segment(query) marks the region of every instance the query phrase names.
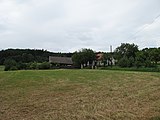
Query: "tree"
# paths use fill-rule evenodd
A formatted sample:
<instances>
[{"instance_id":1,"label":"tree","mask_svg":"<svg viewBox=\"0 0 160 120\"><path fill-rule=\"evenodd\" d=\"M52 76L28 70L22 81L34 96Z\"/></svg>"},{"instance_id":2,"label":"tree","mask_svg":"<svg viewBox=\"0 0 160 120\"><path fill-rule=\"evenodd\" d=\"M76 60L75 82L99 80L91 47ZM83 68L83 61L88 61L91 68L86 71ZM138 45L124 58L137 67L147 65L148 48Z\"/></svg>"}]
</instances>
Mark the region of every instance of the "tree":
<instances>
[{"instance_id":1,"label":"tree","mask_svg":"<svg viewBox=\"0 0 160 120\"><path fill-rule=\"evenodd\" d=\"M26 63L18 62L17 65L18 70L23 70L27 69L27 64Z\"/></svg>"},{"instance_id":2,"label":"tree","mask_svg":"<svg viewBox=\"0 0 160 120\"><path fill-rule=\"evenodd\" d=\"M133 43L133 44L126 43L122 43L121 46L117 47L114 53L115 58L118 60L118 65L122 67L130 67L134 66L135 58L136 58L136 54L139 50L138 51L138 46ZM122 63L125 62L127 63Z\"/></svg>"},{"instance_id":3,"label":"tree","mask_svg":"<svg viewBox=\"0 0 160 120\"><path fill-rule=\"evenodd\" d=\"M158 61L160 61L160 49L158 48L146 48L142 50L137 53L136 58L141 59L140 62L144 65L142 66L148 67L152 67L157 65Z\"/></svg>"},{"instance_id":4,"label":"tree","mask_svg":"<svg viewBox=\"0 0 160 120\"><path fill-rule=\"evenodd\" d=\"M74 54L72 53L56 53L50 52L46 50L28 49L8 49L4 50L1 50L0 53L0 65L3 65L5 60L8 59L12 59L16 61L17 63L21 62L24 63L36 62L40 63L49 61L48 60L48 57L51 56L59 56L63 57L62 56L70 57Z\"/></svg>"},{"instance_id":5,"label":"tree","mask_svg":"<svg viewBox=\"0 0 160 120\"><path fill-rule=\"evenodd\" d=\"M90 49L83 49L79 50L77 53L77 51L73 54L72 59L75 65L79 67L82 65L80 64L86 64L87 65L89 61L89 64L93 64L92 63L95 59L96 58L95 55L94 51Z\"/></svg>"},{"instance_id":6,"label":"tree","mask_svg":"<svg viewBox=\"0 0 160 120\"><path fill-rule=\"evenodd\" d=\"M129 67L130 63L128 58L126 57L124 57L119 60L118 65L121 67Z\"/></svg>"},{"instance_id":7,"label":"tree","mask_svg":"<svg viewBox=\"0 0 160 120\"><path fill-rule=\"evenodd\" d=\"M140 51L136 53L135 64L135 65L138 69L139 67L144 66L144 63L146 59L146 56L145 56L143 51Z\"/></svg>"},{"instance_id":8,"label":"tree","mask_svg":"<svg viewBox=\"0 0 160 120\"><path fill-rule=\"evenodd\" d=\"M133 44L126 43L122 43L121 46L117 47L115 51L115 56L117 60L119 60L123 57L127 57L128 58L132 57L135 58L136 56L136 52L138 52L138 46L133 43Z\"/></svg>"},{"instance_id":9,"label":"tree","mask_svg":"<svg viewBox=\"0 0 160 120\"><path fill-rule=\"evenodd\" d=\"M34 56L31 54L23 53L22 56L23 62L28 63L34 61Z\"/></svg>"},{"instance_id":10,"label":"tree","mask_svg":"<svg viewBox=\"0 0 160 120\"><path fill-rule=\"evenodd\" d=\"M5 71L12 70L17 70L18 69L17 66L17 62L15 60L11 59L8 59L4 61L5 69Z\"/></svg>"},{"instance_id":11,"label":"tree","mask_svg":"<svg viewBox=\"0 0 160 120\"><path fill-rule=\"evenodd\" d=\"M42 62L44 63L40 63L38 66L39 69L50 69L51 65L49 62Z\"/></svg>"},{"instance_id":12,"label":"tree","mask_svg":"<svg viewBox=\"0 0 160 120\"><path fill-rule=\"evenodd\" d=\"M150 55L151 62L152 60L155 64L156 66L157 64L157 62L160 61L160 50L157 48L150 48L149 57Z\"/></svg>"},{"instance_id":13,"label":"tree","mask_svg":"<svg viewBox=\"0 0 160 120\"><path fill-rule=\"evenodd\" d=\"M104 63L104 67L107 63L108 66L112 66L112 61L113 57L112 53L104 53L102 62Z\"/></svg>"},{"instance_id":14,"label":"tree","mask_svg":"<svg viewBox=\"0 0 160 120\"><path fill-rule=\"evenodd\" d=\"M128 59L129 61L128 67L133 67L135 62L135 59L132 57L131 57Z\"/></svg>"}]
</instances>

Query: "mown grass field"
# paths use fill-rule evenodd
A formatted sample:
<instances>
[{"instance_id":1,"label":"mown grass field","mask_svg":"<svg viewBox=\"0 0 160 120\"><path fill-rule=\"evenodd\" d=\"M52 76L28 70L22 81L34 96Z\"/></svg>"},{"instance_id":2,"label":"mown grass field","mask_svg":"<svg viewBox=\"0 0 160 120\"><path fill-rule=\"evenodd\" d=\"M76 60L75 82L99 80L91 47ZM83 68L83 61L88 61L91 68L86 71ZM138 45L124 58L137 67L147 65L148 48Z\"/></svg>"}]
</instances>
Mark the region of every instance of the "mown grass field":
<instances>
[{"instance_id":1,"label":"mown grass field","mask_svg":"<svg viewBox=\"0 0 160 120\"><path fill-rule=\"evenodd\" d=\"M93 70L52 70L40 71L37 70L33 71L0 71L0 120L160 120L160 73L134 72L121 71Z\"/></svg>"}]
</instances>

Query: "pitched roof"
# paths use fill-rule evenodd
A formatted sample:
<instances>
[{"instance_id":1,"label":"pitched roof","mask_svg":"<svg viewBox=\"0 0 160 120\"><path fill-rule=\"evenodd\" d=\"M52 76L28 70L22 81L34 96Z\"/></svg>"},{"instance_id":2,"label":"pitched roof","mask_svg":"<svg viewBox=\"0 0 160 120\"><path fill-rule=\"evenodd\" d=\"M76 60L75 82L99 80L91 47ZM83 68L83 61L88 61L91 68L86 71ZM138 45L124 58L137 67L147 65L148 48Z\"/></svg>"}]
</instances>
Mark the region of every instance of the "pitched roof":
<instances>
[{"instance_id":1,"label":"pitched roof","mask_svg":"<svg viewBox=\"0 0 160 120\"><path fill-rule=\"evenodd\" d=\"M103 53L99 53L97 54L96 55L96 59L98 60L102 60L103 58Z\"/></svg>"},{"instance_id":2,"label":"pitched roof","mask_svg":"<svg viewBox=\"0 0 160 120\"><path fill-rule=\"evenodd\" d=\"M49 56L49 62L54 63L65 64L72 65L73 63L72 58L68 57L57 57Z\"/></svg>"}]
</instances>

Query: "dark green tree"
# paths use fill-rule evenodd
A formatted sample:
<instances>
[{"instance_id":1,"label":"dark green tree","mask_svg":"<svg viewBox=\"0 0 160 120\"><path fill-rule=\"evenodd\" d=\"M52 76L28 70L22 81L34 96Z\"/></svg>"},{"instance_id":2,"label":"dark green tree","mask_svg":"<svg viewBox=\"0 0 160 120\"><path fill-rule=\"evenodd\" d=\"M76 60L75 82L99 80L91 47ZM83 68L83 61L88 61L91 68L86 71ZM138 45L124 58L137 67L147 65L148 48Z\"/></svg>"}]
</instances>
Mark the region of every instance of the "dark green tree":
<instances>
[{"instance_id":1,"label":"dark green tree","mask_svg":"<svg viewBox=\"0 0 160 120\"><path fill-rule=\"evenodd\" d=\"M124 57L120 59L118 63L119 66L122 67L129 67L130 66L130 62L128 58L126 57Z\"/></svg>"},{"instance_id":2,"label":"dark green tree","mask_svg":"<svg viewBox=\"0 0 160 120\"><path fill-rule=\"evenodd\" d=\"M113 53L104 53L102 63L103 61L104 65L105 67L107 63L108 66L112 66Z\"/></svg>"},{"instance_id":3,"label":"dark green tree","mask_svg":"<svg viewBox=\"0 0 160 120\"><path fill-rule=\"evenodd\" d=\"M39 69L50 69L51 65L49 62L42 62L44 63L40 63L38 66Z\"/></svg>"},{"instance_id":4,"label":"dark green tree","mask_svg":"<svg viewBox=\"0 0 160 120\"><path fill-rule=\"evenodd\" d=\"M156 66L159 60L160 62L160 50L157 48L150 48L149 56L152 62L153 61L155 64Z\"/></svg>"},{"instance_id":5,"label":"dark green tree","mask_svg":"<svg viewBox=\"0 0 160 120\"><path fill-rule=\"evenodd\" d=\"M89 64L92 64L93 60L95 60L96 56L95 58L95 54L93 50L89 49L82 49L80 50L77 52L77 51L73 54L72 59L75 65L79 67L82 65L80 64L86 64L87 65L89 61Z\"/></svg>"},{"instance_id":6,"label":"dark green tree","mask_svg":"<svg viewBox=\"0 0 160 120\"><path fill-rule=\"evenodd\" d=\"M135 58L136 56L136 52L138 52L138 46L133 43L133 44L126 43L122 43L121 46L117 47L115 51L115 56L117 60L119 60L124 57L130 58L131 57Z\"/></svg>"},{"instance_id":7,"label":"dark green tree","mask_svg":"<svg viewBox=\"0 0 160 120\"><path fill-rule=\"evenodd\" d=\"M34 56L31 54L23 53L22 56L23 62L28 63L34 61Z\"/></svg>"},{"instance_id":8,"label":"dark green tree","mask_svg":"<svg viewBox=\"0 0 160 120\"><path fill-rule=\"evenodd\" d=\"M117 61L118 59L118 65L122 67L132 67L134 64L136 56L136 54L139 50L138 51L138 46L133 43L133 44L126 43L122 43L121 46L117 47L115 51L114 52L114 56ZM125 62L127 63L122 63Z\"/></svg>"},{"instance_id":9,"label":"dark green tree","mask_svg":"<svg viewBox=\"0 0 160 120\"><path fill-rule=\"evenodd\" d=\"M8 59L4 61L5 69L5 71L12 70L17 70L18 69L17 66L17 62L15 60L11 59Z\"/></svg>"}]
</instances>

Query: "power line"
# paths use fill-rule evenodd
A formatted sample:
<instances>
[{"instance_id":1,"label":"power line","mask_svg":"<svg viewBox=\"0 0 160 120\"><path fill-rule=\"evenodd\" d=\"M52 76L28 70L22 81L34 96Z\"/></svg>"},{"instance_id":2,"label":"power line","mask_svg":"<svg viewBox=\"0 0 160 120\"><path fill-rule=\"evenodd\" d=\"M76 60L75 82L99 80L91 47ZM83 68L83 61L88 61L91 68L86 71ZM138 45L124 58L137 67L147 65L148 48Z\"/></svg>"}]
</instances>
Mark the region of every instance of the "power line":
<instances>
[{"instance_id":1,"label":"power line","mask_svg":"<svg viewBox=\"0 0 160 120\"><path fill-rule=\"evenodd\" d=\"M160 18L160 14L158 14L153 20L151 23L145 25L139 30L138 30L133 34L129 37L126 39L132 39L133 38L139 33L143 31L147 28L148 28L153 24Z\"/></svg>"}]
</instances>

